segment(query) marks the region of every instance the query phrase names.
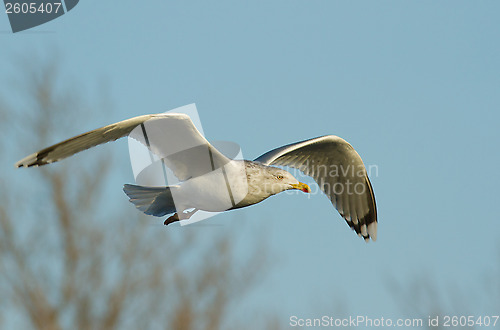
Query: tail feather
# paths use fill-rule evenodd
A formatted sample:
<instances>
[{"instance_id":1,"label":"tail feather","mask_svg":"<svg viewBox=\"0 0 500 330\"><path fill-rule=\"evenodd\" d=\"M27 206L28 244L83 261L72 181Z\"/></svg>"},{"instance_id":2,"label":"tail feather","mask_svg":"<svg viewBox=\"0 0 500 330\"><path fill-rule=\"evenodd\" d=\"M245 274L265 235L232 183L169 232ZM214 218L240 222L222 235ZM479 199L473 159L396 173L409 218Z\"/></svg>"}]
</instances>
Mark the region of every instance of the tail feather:
<instances>
[{"instance_id":1,"label":"tail feather","mask_svg":"<svg viewBox=\"0 0 500 330\"><path fill-rule=\"evenodd\" d=\"M134 204L138 209L146 214L161 217L176 212L175 204L172 195L172 189L178 188L177 186L163 187L149 187L127 184L125 184L123 190L130 199L130 202Z\"/></svg>"}]
</instances>

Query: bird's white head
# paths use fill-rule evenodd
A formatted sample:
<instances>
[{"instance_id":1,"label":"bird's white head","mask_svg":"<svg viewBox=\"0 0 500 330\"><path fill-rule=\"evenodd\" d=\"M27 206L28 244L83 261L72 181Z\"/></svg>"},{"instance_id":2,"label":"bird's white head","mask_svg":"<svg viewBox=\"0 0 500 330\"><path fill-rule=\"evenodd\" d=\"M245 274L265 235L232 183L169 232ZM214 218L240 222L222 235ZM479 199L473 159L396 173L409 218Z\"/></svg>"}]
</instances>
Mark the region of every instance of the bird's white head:
<instances>
[{"instance_id":1,"label":"bird's white head","mask_svg":"<svg viewBox=\"0 0 500 330\"><path fill-rule=\"evenodd\" d=\"M263 192L267 194L272 195L279 193L283 191L294 189L300 190L306 193L310 193L310 189L308 185L304 183L299 182L292 174L285 170L276 167L266 166L259 172L260 181L259 185Z\"/></svg>"}]
</instances>

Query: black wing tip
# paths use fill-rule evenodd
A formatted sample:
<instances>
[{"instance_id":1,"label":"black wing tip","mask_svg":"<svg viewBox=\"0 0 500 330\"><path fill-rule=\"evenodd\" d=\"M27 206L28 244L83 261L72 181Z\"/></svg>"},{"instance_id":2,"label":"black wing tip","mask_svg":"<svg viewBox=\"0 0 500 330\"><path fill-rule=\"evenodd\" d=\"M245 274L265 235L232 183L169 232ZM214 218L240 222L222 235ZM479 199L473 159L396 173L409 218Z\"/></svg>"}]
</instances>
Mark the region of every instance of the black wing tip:
<instances>
[{"instance_id":1,"label":"black wing tip","mask_svg":"<svg viewBox=\"0 0 500 330\"><path fill-rule=\"evenodd\" d=\"M378 222L377 217L377 212L375 204L373 195L372 194L373 200L373 207L371 207L369 211L366 215L361 218L357 219L357 223L354 223L350 218L346 217L342 214L346 222L349 226L358 236L362 238L367 242L371 240L376 242L377 238L377 226Z\"/></svg>"},{"instance_id":2,"label":"black wing tip","mask_svg":"<svg viewBox=\"0 0 500 330\"><path fill-rule=\"evenodd\" d=\"M48 154L53 150L52 146L43 150L27 156L14 164L15 168L28 167L36 167L46 165L57 161L60 159L48 160L47 159Z\"/></svg>"},{"instance_id":3,"label":"black wing tip","mask_svg":"<svg viewBox=\"0 0 500 330\"><path fill-rule=\"evenodd\" d=\"M48 162L41 160L36 160L32 162L21 162L21 161L14 164L14 167L17 168L24 168L37 167L49 164L52 162Z\"/></svg>"},{"instance_id":4,"label":"black wing tip","mask_svg":"<svg viewBox=\"0 0 500 330\"><path fill-rule=\"evenodd\" d=\"M14 164L14 167L17 168L23 168L36 167L41 166L47 164L45 163L37 160L29 162L21 160Z\"/></svg>"},{"instance_id":5,"label":"black wing tip","mask_svg":"<svg viewBox=\"0 0 500 330\"><path fill-rule=\"evenodd\" d=\"M17 168L24 168L37 167L49 164L52 162L38 161L34 161L36 162L26 163L16 163L14 166Z\"/></svg>"}]
</instances>

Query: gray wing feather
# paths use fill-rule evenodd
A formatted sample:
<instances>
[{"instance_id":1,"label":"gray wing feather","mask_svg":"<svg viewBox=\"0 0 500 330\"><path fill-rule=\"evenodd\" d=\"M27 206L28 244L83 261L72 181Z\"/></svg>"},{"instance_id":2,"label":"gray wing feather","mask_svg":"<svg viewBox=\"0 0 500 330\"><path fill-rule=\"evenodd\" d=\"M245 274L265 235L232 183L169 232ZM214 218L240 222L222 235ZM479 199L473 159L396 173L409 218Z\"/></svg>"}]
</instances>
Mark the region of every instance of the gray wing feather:
<instances>
[{"instance_id":1,"label":"gray wing feather","mask_svg":"<svg viewBox=\"0 0 500 330\"><path fill-rule=\"evenodd\" d=\"M274 165L287 166L298 169L315 180L320 188L328 197L334 206L352 229L366 240L376 240L377 232L377 213L374 193L364 165L360 156L349 143L337 136L328 135L291 144L272 150L254 160L267 165Z\"/></svg>"},{"instance_id":2,"label":"gray wing feather","mask_svg":"<svg viewBox=\"0 0 500 330\"><path fill-rule=\"evenodd\" d=\"M167 113L165 114L155 114L139 116L96 129L76 136L34 153L17 162L15 167L23 167L40 166L59 161L72 155L95 146L119 139L129 135L143 144L149 146L151 151L165 160L166 164L180 180L184 180L207 173L227 163L229 159L212 146L196 128L188 115L177 113ZM143 132L141 123L149 136L147 139Z\"/></svg>"},{"instance_id":3,"label":"gray wing feather","mask_svg":"<svg viewBox=\"0 0 500 330\"><path fill-rule=\"evenodd\" d=\"M81 134L46 148L27 156L16 163L15 167L23 167L40 166L59 161L72 155L92 147L108 142L116 140L127 135L138 125L151 118L154 115L144 115L119 122Z\"/></svg>"}]
</instances>

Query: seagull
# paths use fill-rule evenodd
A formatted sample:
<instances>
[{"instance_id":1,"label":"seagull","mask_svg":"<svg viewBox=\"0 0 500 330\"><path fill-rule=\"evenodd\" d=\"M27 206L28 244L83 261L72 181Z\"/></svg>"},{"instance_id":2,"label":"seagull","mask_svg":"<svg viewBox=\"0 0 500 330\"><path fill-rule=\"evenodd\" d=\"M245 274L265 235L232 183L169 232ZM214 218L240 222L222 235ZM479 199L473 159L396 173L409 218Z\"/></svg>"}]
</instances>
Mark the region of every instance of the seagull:
<instances>
[{"instance_id":1,"label":"seagull","mask_svg":"<svg viewBox=\"0 0 500 330\"><path fill-rule=\"evenodd\" d=\"M261 202L271 196L287 190L296 189L308 194L312 191L308 185L297 180L292 174L281 167L296 169L313 178L322 192L326 195L352 230L366 241L377 239L377 212L374 192L361 157L350 144L340 137L328 135L286 145L269 151L252 161L232 159L209 143L196 127L186 113L169 113L144 115L125 120L81 134L36 152L18 161L15 167L36 167L59 161L89 148L128 136L148 147L175 176L179 181L177 185L161 186L146 186L126 183L122 189L137 209L148 215L160 217L172 214L164 223L165 225L189 218L197 211L221 212L250 206Z\"/></svg>"}]
</instances>

